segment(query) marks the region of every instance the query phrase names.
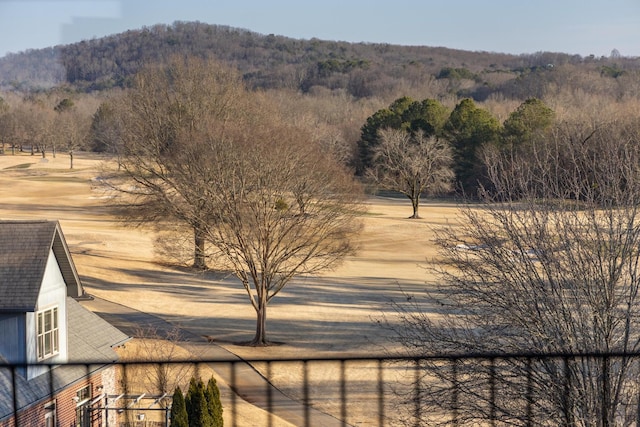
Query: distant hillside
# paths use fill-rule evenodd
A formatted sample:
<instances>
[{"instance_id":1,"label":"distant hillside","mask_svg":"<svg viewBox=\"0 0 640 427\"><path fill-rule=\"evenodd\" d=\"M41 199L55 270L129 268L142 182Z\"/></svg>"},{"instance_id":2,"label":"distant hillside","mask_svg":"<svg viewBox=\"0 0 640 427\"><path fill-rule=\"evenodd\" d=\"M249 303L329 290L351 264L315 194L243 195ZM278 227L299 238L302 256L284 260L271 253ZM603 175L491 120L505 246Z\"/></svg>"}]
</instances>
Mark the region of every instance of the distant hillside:
<instances>
[{"instance_id":1,"label":"distant hillside","mask_svg":"<svg viewBox=\"0 0 640 427\"><path fill-rule=\"evenodd\" d=\"M26 91L62 86L81 91L103 90L126 85L131 76L146 62L162 60L177 52L217 58L238 68L250 86L258 88L288 88L309 92L315 88L340 89L357 98L376 96L382 97L428 83L442 96L470 97L481 101L493 95L511 99L523 99L534 96L542 98L551 91L561 91L567 87L618 98L624 96L640 96L640 58L606 57L598 58L547 52L528 55L513 55L455 50L441 47L412 47L382 44L335 42L314 39L301 40L271 35L264 35L241 29L195 22L176 22L171 25L159 25L77 43L7 55L0 59L0 88Z\"/></svg>"}]
</instances>

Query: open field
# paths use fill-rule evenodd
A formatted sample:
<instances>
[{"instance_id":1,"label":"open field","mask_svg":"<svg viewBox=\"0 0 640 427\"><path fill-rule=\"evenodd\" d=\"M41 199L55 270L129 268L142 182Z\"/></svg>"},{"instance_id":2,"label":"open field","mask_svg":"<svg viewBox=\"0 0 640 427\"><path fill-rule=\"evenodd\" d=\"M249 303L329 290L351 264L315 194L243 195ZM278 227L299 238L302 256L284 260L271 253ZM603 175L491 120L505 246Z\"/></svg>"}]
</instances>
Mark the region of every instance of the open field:
<instances>
[{"instance_id":1,"label":"open field","mask_svg":"<svg viewBox=\"0 0 640 427\"><path fill-rule=\"evenodd\" d=\"M388 332L379 327L374 320L390 310L389 301L402 297L400 287L409 292L420 292L429 278L423 266L436 253L432 243L433 228L456 219L456 206L447 204L431 205L427 203L421 207L422 220L408 220L412 208L406 199L371 198L368 202L368 214L363 218L365 227L360 239L360 251L335 270L315 277L297 278L274 299L268 310L267 331L269 339L280 344L264 348L252 348L237 344L252 339L255 325L255 314L240 284L232 277L213 272L197 273L184 268L173 268L160 262L153 247L154 237L150 230L126 227L109 213L107 198L93 185L103 162L98 156L77 154L74 161L75 170L69 170L68 156L60 154L54 159L49 155L45 162L38 156L8 154L0 157L0 219L59 219L87 293L155 315L213 341L241 357L254 358L337 356L347 353L365 356L384 353L382 346L389 347ZM274 385L295 396L299 394L295 386L301 377L299 367L272 372ZM353 423L366 424L366 408L354 411ZM338 415L337 403L327 402L323 409Z\"/></svg>"}]
</instances>

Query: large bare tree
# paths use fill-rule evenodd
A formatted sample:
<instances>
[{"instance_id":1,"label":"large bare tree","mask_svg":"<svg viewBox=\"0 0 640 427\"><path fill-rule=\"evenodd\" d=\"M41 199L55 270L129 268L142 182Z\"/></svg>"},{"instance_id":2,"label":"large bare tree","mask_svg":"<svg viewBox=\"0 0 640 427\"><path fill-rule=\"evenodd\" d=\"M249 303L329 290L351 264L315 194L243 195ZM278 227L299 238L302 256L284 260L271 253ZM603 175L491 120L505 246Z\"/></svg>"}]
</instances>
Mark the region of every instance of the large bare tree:
<instances>
[{"instance_id":1,"label":"large bare tree","mask_svg":"<svg viewBox=\"0 0 640 427\"><path fill-rule=\"evenodd\" d=\"M117 150L121 170L129 182L117 187L128 194L126 214L150 222L175 218L192 228L194 237L194 268L206 268L204 228L202 224L205 205L198 192L192 190L208 183L199 176L188 176L191 170L177 154L193 156L206 163L208 152L189 152L200 148L182 141L179 137L216 126L219 132L224 132L225 125L231 118L238 123L245 113L244 105L248 103L246 94L237 72L214 62L191 57L175 56L164 66L148 66L135 76L132 88L118 101L113 101L115 135L121 141L111 141L110 145Z\"/></svg>"},{"instance_id":2,"label":"large bare tree","mask_svg":"<svg viewBox=\"0 0 640 427\"><path fill-rule=\"evenodd\" d=\"M487 153L492 192L484 192L481 204L461 208L460 225L442 230L438 242L442 252L436 270L442 282L423 301L413 298L397 306L404 327L394 329L405 348L424 354L486 354L494 356L493 363L463 362L448 364L426 362L420 397L427 407L457 415L458 424L476 425L491 419L505 425L548 425L597 426L632 425L638 418L638 363L629 357L572 357L583 354L634 353L640 351L640 148L638 127L617 123L599 127L558 125L551 137L517 153ZM500 359L500 355L527 353L536 355L555 354L557 358L533 358L529 364L518 358Z\"/></svg>"},{"instance_id":3,"label":"large bare tree","mask_svg":"<svg viewBox=\"0 0 640 427\"><path fill-rule=\"evenodd\" d=\"M251 126L230 126L222 138L217 128L210 133L189 135L188 140L199 145L200 149L190 153L211 153L215 161L206 164L199 158L181 158L192 166L194 174L206 177L207 184L198 190L207 208L207 221L202 221L207 239L216 250L215 261L217 267L232 271L242 284L256 313L256 332L250 344L258 346L268 345L266 326L268 304L294 277L316 273L333 267L354 250L353 239L360 229L358 217L363 211L360 204L361 190L350 173L329 154L321 151L318 145L310 143L310 134L280 122L275 114L258 114L254 115Z\"/></svg>"},{"instance_id":4,"label":"large bare tree","mask_svg":"<svg viewBox=\"0 0 640 427\"><path fill-rule=\"evenodd\" d=\"M379 137L379 143L373 150L373 167L368 170L368 176L382 188L400 192L409 198L412 204L413 213L410 218L419 218L418 210L421 196L425 194L435 194L450 190L454 176L451 166L452 160L452 154L448 143L433 136L429 137L420 130L414 133L401 129L386 128L378 131Z\"/></svg>"},{"instance_id":5,"label":"large bare tree","mask_svg":"<svg viewBox=\"0 0 640 427\"><path fill-rule=\"evenodd\" d=\"M137 78L135 88L125 98L120 108L123 142L114 145L121 147L122 176L127 179L119 186L138 202L136 216L147 219L177 219L192 227L195 236L197 266L204 266L204 243L208 242L214 268L233 272L240 280L256 312L257 324L253 345L267 345L266 326L267 305L295 276L315 273L332 267L353 250L352 239L360 228L359 222L361 190L349 172L339 165L333 156L324 153L307 132L286 123L263 95L249 92L241 86L236 74L217 65L198 60L178 58L168 69L149 69Z\"/></svg>"}]
</instances>

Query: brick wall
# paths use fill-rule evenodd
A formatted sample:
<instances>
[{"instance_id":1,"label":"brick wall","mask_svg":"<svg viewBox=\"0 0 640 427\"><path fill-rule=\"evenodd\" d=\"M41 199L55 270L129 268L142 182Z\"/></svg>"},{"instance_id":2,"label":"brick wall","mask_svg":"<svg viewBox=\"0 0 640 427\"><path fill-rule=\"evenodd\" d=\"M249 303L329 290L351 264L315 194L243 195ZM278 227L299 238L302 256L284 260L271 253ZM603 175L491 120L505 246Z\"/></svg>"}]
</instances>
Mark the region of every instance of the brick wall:
<instances>
[{"instance_id":1,"label":"brick wall","mask_svg":"<svg viewBox=\"0 0 640 427\"><path fill-rule=\"evenodd\" d=\"M104 393L112 394L116 391L115 367L109 367L69 386L62 390L53 397L44 399L18 413L18 423L12 418L0 422L0 427L20 427L45 426L45 418L48 411L46 407L55 402L56 426L65 427L75 427L77 403L75 398L79 389L89 386L91 391L90 401ZM104 416L104 411L89 411L92 427L101 427L108 425L116 425L117 412L111 410L108 424ZM104 401L97 401L93 407L98 408L104 406Z\"/></svg>"}]
</instances>

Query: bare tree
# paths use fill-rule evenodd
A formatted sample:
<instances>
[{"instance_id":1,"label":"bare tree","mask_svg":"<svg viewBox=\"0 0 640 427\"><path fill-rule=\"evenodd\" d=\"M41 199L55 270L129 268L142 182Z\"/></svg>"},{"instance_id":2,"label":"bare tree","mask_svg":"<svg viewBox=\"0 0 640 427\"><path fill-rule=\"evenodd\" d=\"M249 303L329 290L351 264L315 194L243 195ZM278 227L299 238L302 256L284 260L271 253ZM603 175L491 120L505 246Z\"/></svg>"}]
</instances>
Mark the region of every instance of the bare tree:
<instances>
[{"instance_id":1,"label":"bare tree","mask_svg":"<svg viewBox=\"0 0 640 427\"><path fill-rule=\"evenodd\" d=\"M369 170L368 175L376 183L383 188L399 192L405 195L411 200L413 211L411 218L419 218L418 211L421 196L426 193L435 194L450 190L454 175L451 167L452 157L451 150L447 143L434 137L426 137L422 131L417 131L414 135L404 130L390 129L379 129L380 142L374 149L373 162L374 166Z\"/></svg>"},{"instance_id":2,"label":"bare tree","mask_svg":"<svg viewBox=\"0 0 640 427\"><path fill-rule=\"evenodd\" d=\"M182 154L207 162L207 152L187 152L200 148L180 139L178 135L186 135L197 131L204 126L215 127L223 134L226 122L232 117L238 121L244 110L239 106L246 102L244 89L236 72L219 64L194 58L174 57L166 67L149 66L136 76L133 88L120 101L113 104L117 121L114 128L120 129L116 136L123 140L113 142L113 148L117 149L122 172L128 181L117 188L133 197L127 200L126 216L140 218L144 221L151 222L166 219L183 221L192 228L194 235L194 268L206 268L204 227L201 223L205 206L199 194L193 191L194 186L206 185L208 181L202 181L203 177L189 176L192 169L182 161Z\"/></svg>"},{"instance_id":3,"label":"bare tree","mask_svg":"<svg viewBox=\"0 0 640 427\"><path fill-rule=\"evenodd\" d=\"M44 159L46 156L46 148L51 143L54 112L47 107L42 100L26 100L17 105L12 111L15 127L14 126L15 138L23 149L24 145L29 146L32 156L38 151Z\"/></svg>"},{"instance_id":4,"label":"bare tree","mask_svg":"<svg viewBox=\"0 0 640 427\"><path fill-rule=\"evenodd\" d=\"M59 141L53 144L53 155L55 158L55 150L58 145L65 149L69 155L70 165L71 170L74 166L73 162L75 152L85 147L89 138L90 118L75 109L71 109L58 112L54 120L53 127L54 131L52 137L52 141Z\"/></svg>"},{"instance_id":5,"label":"bare tree","mask_svg":"<svg viewBox=\"0 0 640 427\"><path fill-rule=\"evenodd\" d=\"M206 164L195 158L187 160L192 167L202 167L200 175L209 177L201 195L207 202L209 219L204 221L207 239L218 251L216 262L219 267L232 271L240 280L256 312L256 332L251 344L258 346L269 345L266 330L267 308L270 301L296 276L314 273L331 268L354 250L352 239L360 229L360 221L356 218L362 213L360 202L361 189L355 183L351 174L317 146L308 142L309 136L302 131L278 122L276 115L255 115L250 130L243 125L228 131L224 139L211 134L189 137L190 141L201 141L200 152L215 153L214 161Z\"/></svg>"},{"instance_id":6,"label":"bare tree","mask_svg":"<svg viewBox=\"0 0 640 427\"><path fill-rule=\"evenodd\" d=\"M426 306L414 298L396 305L403 325L394 329L405 348L424 354L489 354L497 357L499 363L459 363L455 366L426 362L420 397L428 407L458 414L458 424L480 424L491 419L507 425L549 425L594 426L631 425L636 421L639 392L637 387L638 365L630 358L561 357L565 355L632 353L640 351L640 145L636 127L614 124L596 128L563 126L556 128L551 138L520 154L488 153L488 169L494 191L483 193L482 204L462 207L460 226L442 229L438 242L443 254L436 271L445 284L429 293ZM535 358L530 366L516 358L500 359L500 354L558 354L559 358ZM492 400L488 389L492 373L494 391Z\"/></svg>"},{"instance_id":7,"label":"bare tree","mask_svg":"<svg viewBox=\"0 0 640 427\"><path fill-rule=\"evenodd\" d=\"M241 85L236 73L215 64L193 59L177 58L169 68L151 69L138 77L135 89L126 96L120 108L125 139L122 145L122 174L126 179L119 187L134 198L136 215L146 220L177 219L193 228L196 245L196 266L204 267L204 243L208 241L217 269L233 271L244 287L257 314L257 326L252 345L266 345L266 315L268 303L297 275L310 274L332 267L353 249L351 239L359 230L360 199L361 191L350 174L332 156L324 154L307 133L285 123L262 95L249 92Z\"/></svg>"},{"instance_id":8,"label":"bare tree","mask_svg":"<svg viewBox=\"0 0 640 427\"><path fill-rule=\"evenodd\" d=\"M135 341L133 354L127 354L125 358L140 362L150 362L136 367L131 368L129 373L138 383L132 383L142 391L154 394L171 394L179 386L184 387L190 377L194 375L194 368L191 364L176 363L176 361L186 360L193 355L179 345L184 339L182 332L178 327L162 331L151 325L139 328L136 332L136 336L141 338Z\"/></svg>"},{"instance_id":9,"label":"bare tree","mask_svg":"<svg viewBox=\"0 0 640 427\"><path fill-rule=\"evenodd\" d=\"M5 154L5 147L7 136L10 134L12 126L11 121L11 117L9 113L10 107L8 103L0 96L0 154Z\"/></svg>"}]
</instances>

